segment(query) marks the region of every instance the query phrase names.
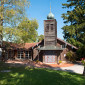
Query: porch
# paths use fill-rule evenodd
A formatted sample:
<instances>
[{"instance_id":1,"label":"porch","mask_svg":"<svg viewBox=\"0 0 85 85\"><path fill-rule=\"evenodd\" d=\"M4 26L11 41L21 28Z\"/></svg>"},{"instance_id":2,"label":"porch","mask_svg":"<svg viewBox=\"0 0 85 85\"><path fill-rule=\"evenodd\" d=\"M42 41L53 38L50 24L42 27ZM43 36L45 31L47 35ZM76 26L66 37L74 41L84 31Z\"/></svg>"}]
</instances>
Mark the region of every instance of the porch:
<instances>
[{"instance_id":1,"label":"porch","mask_svg":"<svg viewBox=\"0 0 85 85\"><path fill-rule=\"evenodd\" d=\"M46 64L50 63L48 64L54 64L59 63L59 60L61 60L61 54L63 50L62 48L55 46L46 46L36 49L38 50L38 54L41 52L43 52L42 57L42 62L44 63L48 63ZM38 60L41 60L39 59L41 55L38 55Z\"/></svg>"}]
</instances>

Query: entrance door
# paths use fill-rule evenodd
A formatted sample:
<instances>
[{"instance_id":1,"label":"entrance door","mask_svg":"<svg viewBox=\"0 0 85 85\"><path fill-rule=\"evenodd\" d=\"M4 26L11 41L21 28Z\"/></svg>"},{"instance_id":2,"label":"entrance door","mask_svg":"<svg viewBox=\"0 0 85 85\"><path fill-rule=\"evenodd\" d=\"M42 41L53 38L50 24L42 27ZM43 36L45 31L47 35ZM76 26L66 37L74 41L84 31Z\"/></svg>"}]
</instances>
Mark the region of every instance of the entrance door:
<instances>
[{"instance_id":1,"label":"entrance door","mask_svg":"<svg viewBox=\"0 0 85 85\"><path fill-rule=\"evenodd\" d=\"M55 56L53 55L46 55L45 58L45 63L55 63Z\"/></svg>"},{"instance_id":2,"label":"entrance door","mask_svg":"<svg viewBox=\"0 0 85 85\"><path fill-rule=\"evenodd\" d=\"M45 51L45 63L55 63L55 58L56 60L55 56L55 52L53 51Z\"/></svg>"}]
</instances>

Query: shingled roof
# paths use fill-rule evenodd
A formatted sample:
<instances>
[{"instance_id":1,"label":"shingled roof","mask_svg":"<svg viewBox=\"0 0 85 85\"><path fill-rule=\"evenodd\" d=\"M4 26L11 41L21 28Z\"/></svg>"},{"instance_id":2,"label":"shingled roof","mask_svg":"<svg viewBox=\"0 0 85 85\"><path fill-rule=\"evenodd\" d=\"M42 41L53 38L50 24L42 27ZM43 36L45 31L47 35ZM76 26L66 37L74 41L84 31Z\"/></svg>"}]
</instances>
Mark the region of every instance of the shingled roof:
<instances>
[{"instance_id":1,"label":"shingled roof","mask_svg":"<svg viewBox=\"0 0 85 85\"><path fill-rule=\"evenodd\" d=\"M6 47L8 49L29 49L33 47L34 47L42 42L43 41L35 43L30 43L18 44L10 42L8 42L4 41L3 43L3 47ZM65 41L60 39L61 38L57 38L57 40L66 44L67 45L76 49L79 49L77 47L72 45ZM45 49L44 47L43 49ZM56 47L56 49L57 49L57 48Z\"/></svg>"},{"instance_id":2,"label":"shingled roof","mask_svg":"<svg viewBox=\"0 0 85 85\"><path fill-rule=\"evenodd\" d=\"M58 38L56 39L64 43L69 46L74 47L72 48L78 49L76 46L72 45L69 43L65 41L60 39L61 38Z\"/></svg>"},{"instance_id":3,"label":"shingled roof","mask_svg":"<svg viewBox=\"0 0 85 85\"><path fill-rule=\"evenodd\" d=\"M5 42L4 40L3 45L3 47L9 49L29 49L33 47L34 47L40 43L41 42L34 43L30 43L18 44L10 42Z\"/></svg>"}]
</instances>

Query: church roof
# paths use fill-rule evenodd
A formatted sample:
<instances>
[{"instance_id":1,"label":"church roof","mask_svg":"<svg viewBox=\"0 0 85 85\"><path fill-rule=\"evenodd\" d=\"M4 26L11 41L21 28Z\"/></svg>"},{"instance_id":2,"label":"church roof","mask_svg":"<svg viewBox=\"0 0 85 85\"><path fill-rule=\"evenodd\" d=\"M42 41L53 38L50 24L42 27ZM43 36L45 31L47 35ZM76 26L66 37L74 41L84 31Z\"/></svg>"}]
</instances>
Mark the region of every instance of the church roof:
<instances>
[{"instance_id":1,"label":"church roof","mask_svg":"<svg viewBox=\"0 0 85 85\"><path fill-rule=\"evenodd\" d=\"M59 38L57 38L57 40L62 42L68 45L69 46L74 48L75 49L79 49L77 47L63 40Z\"/></svg>"},{"instance_id":2,"label":"church roof","mask_svg":"<svg viewBox=\"0 0 85 85\"><path fill-rule=\"evenodd\" d=\"M40 50L62 50L64 49L58 46L53 46L55 47L51 46L44 46L40 48L37 49ZM59 38L57 38L57 41L59 41L67 45L68 46L69 46L77 50L78 48L76 46L72 45L69 43ZM41 40L41 42L42 42L42 41Z\"/></svg>"},{"instance_id":3,"label":"church roof","mask_svg":"<svg viewBox=\"0 0 85 85\"><path fill-rule=\"evenodd\" d=\"M14 49L12 50L17 49L25 49L26 50L31 48L34 47L40 43L41 42L33 43L26 43L20 44L9 42L3 41L3 46L1 46L7 49Z\"/></svg>"}]
</instances>

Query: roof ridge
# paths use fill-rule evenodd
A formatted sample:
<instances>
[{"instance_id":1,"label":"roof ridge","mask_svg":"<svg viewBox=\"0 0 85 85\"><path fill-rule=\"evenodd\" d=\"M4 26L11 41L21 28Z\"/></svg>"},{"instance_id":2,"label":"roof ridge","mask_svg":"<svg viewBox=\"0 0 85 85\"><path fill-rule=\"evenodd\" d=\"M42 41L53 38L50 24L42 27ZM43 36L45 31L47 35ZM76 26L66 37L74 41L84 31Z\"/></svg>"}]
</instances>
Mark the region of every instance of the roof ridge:
<instances>
[{"instance_id":1,"label":"roof ridge","mask_svg":"<svg viewBox=\"0 0 85 85\"><path fill-rule=\"evenodd\" d=\"M77 47L63 40L59 38L56 38L61 41L62 41L67 44L74 47L74 48L79 49Z\"/></svg>"}]
</instances>

